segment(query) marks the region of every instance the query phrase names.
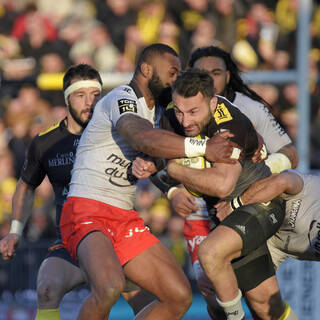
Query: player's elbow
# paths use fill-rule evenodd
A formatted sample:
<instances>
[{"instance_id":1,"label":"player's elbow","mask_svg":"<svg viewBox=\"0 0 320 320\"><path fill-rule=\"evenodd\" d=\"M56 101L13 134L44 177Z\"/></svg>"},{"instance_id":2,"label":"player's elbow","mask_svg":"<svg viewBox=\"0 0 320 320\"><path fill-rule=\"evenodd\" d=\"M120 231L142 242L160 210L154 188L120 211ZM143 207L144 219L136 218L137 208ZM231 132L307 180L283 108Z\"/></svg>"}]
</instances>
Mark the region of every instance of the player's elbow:
<instances>
[{"instance_id":1,"label":"player's elbow","mask_svg":"<svg viewBox=\"0 0 320 320\"><path fill-rule=\"evenodd\" d=\"M214 196L218 197L222 199L225 198L231 194L234 189L234 184L230 183L228 183L227 181L223 183L220 183L218 187L216 188Z\"/></svg>"}]
</instances>

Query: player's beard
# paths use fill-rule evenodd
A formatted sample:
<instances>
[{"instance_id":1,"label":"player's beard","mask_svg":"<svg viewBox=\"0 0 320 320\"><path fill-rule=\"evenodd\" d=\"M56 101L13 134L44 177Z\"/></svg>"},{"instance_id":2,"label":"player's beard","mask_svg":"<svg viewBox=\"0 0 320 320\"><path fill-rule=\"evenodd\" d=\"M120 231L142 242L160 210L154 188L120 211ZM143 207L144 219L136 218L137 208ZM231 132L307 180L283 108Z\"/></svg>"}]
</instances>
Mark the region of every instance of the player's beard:
<instances>
[{"instance_id":1,"label":"player's beard","mask_svg":"<svg viewBox=\"0 0 320 320\"><path fill-rule=\"evenodd\" d=\"M210 110L210 107L208 110L208 113L200 122L196 123L196 127L199 129L197 131L189 132L184 130L186 136L192 137L196 136L200 134L206 134L209 123L212 117Z\"/></svg>"},{"instance_id":2,"label":"player's beard","mask_svg":"<svg viewBox=\"0 0 320 320\"><path fill-rule=\"evenodd\" d=\"M150 79L148 83L148 87L152 94L155 99L156 99L160 96L164 89L166 89L163 84L160 78L157 73L158 72L154 72L151 79Z\"/></svg>"},{"instance_id":3,"label":"player's beard","mask_svg":"<svg viewBox=\"0 0 320 320\"><path fill-rule=\"evenodd\" d=\"M81 126L84 129L87 125L88 124L90 119L91 119L91 115L87 120L83 121L81 118L81 114L82 112L81 110L80 114L77 114L76 110L73 108L71 104L68 105L68 106L70 114L77 124ZM83 110L86 111L88 110Z\"/></svg>"}]
</instances>

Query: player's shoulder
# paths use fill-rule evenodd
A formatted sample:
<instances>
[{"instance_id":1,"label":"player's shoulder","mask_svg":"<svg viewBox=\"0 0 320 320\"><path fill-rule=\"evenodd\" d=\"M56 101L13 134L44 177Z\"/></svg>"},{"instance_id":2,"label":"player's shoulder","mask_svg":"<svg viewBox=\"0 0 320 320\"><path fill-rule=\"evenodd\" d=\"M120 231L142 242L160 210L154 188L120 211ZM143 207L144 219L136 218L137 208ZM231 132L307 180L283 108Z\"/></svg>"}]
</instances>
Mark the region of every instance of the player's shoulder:
<instances>
[{"instance_id":1,"label":"player's shoulder","mask_svg":"<svg viewBox=\"0 0 320 320\"><path fill-rule=\"evenodd\" d=\"M217 103L215 111L213 115L213 118L218 125L222 123L228 122L233 120L234 121L238 121L243 118L243 114L240 112L238 108L236 108L234 104L224 97L222 96L216 95L217 99Z\"/></svg>"},{"instance_id":2,"label":"player's shoulder","mask_svg":"<svg viewBox=\"0 0 320 320\"><path fill-rule=\"evenodd\" d=\"M62 120L53 124L49 127L39 133L37 137L41 140L45 139L61 131L63 123L63 120Z\"/></svg>"},{"instance_id":3,"label":"player's shoulder","mask_svg":"<svg viewBox=\"0 0 320 320\"><path fill-rule=\"evenodd\" d=\"M134 91L130 86L126 85L122 85L110 91L105 97L106 99L111 100L124 99L128 99L137 100L137 97Z\"/></svg>"},{"instance_id":4,"label":"player's shoulder","mask_svg":"<svg viewBox=\"0 0 320 320\"><path fill-rule=\"evenodd\" d=\"M113 108L117 107L121 110L134 111L136 112L137 109L138 99L134 91L130 86L126 85L123 85L116 88L111 91L103 98L99 101L105 108Z\"/></svg>"},{"instance_id":5,"label":"player's shoulder","mask_svg":"<svg viewBox=\"0 0 320 320\"><path fill-rule=\"evenodd\" d=\"M268 107L259 101L255 100L248 96L242 93L238 92L235 93L235 98L232 103L244 113L252 113L256 114L261 112L268 113L269 111Z\"/></svg>"}]
</instances>

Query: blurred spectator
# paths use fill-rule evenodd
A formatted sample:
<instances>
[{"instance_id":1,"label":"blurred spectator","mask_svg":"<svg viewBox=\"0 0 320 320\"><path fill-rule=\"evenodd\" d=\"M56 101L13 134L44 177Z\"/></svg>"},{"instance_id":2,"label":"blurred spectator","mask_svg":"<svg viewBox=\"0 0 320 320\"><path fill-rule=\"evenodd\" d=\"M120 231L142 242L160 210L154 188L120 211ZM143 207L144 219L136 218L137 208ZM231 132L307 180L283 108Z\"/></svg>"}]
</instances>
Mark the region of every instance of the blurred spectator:
<instances>
[{"instance_id":1,"label":"blurred spectator","mask_svg":"<svg viewBox=\"0 0 320 320\"><path fill-rule=\"evenodd\" d=\"M164 237L161 238L162 243L170 250L178 262L183 268L186 263L187 249L183 231L184 229L184 219L179 216L173 216L169 219L168 224L167 231Z\"/></svg>"},{"instance_id":2,"label":"blurred spectator","mask_svg":"<svg viewBox=\"0 0 320 320\"><path fill-rule=\"evenodd\" d=\"M165 16L166 9L164 1L158 0L143 0L140 9L137 14L137 26L141 34L143 41L144 45L149 45L155 42L158 42L158 39L160 26Z\"/></svg>"},{"instance_id":3,"label":"blurred spectator","mask_svg":"<svg viewBox=\"0 0 320 320\"><path fill-rule=\"evenodd\" d=\"M89 61L101 72L109 72L114 71L117 59L118 49L114 45L111 40L110 36L107 30L103 24L98 22L93 22L82 39L76 42L72 47L70 53L70 57L75 65L84 61Z\"/></svg>"},{"instance_id":4,"label":"blurred spectator","mask_svg":"<svg viewBox=\"0 0 320 320\"><path fill-rule=\"evenodd\" d=\"M273 63L278 32L278 28L274 21L273 14L269 8L266 5L264 1L255 1L250 7L245 19L241 21L242 26L238 26L240 30L239 34L242 39L247 41L247 45L250 46L257 56L258 63L261 64L264 69L271 69ZM257 65L251 64L251 69L255 68Z\"/></svg>"},{"instance_id":5,"label":"blurred spectator","mask_svg":"<svg viewBox=\"0 0 320 320\"><path fill-rule=\"evenodd\" d=\"M163 198L158 198L154 203L150 209L150 221L148 224L153 234L155 234L161 241L163 237L164 237L167 230L168 223L171 215L171 210L168 199Z\"/></svg>"},{"instance_id":6,"label":"blurred spectator","mask_svg":"<svg viewBox=\"0 0 320 320\"><path fill-rule=\"evenodd\" d=\"M18 39L21 40L26 34L30 33L30 29L37 29L44 32L44 38L47 40L52 41L57 39L57 32L50 20L39 12L35 3L27 3L23 14L17 17L14 23L12 31L12 35Z\"/></svg>"},{"instance_id":7,"label":"blurred spectator","mask_svg":"<svg viewBox=\"0 0 320 320\"><path fill-rule=\"evenodd\" d=\"M13 158L11 152L8 150L3 150L0 154L0 225L9 219L11 214L12 197L15 190L16 183L17 181L14 177Z\"/></svg>"},{"instance_id":8,"label":"blurred spectator","mask_svg":"<svg viewBox=\"0 0 320 320\"><path fill-rule=\"evenodd\" d=\"M8 105L5 116L5 121L9 128L10 136L8 143L9 148L13 154L14 160L15 176L19 177L24 160L27 148L28 148L31 137L29 132L30 126L34 118L37 117L42 120L43 127L48 127L50 122L49 116L50 114L50 106L47 102L40 98L40 94L37 88L31 86L21 87L17 98L13 99Z\"/></svg>"},{"instance_id":9,"label":"blurred spectator","mask_svg":"<svg viewBox=\"0 0 320 320\"><path fill-rule=\"evenodd\" d=\"M214 17L213 24L215 32L215 36L216 40L223 44L223 49L230 51L234 44L237 39L237 30L236 26L238 20L244 16L245 12L245 6L241 1L229 0L219 1L221 0L214 0Z\"/></svg>"},{"instance_id":10,"label":"blurred spectator","mask_svg":"<svg viewBox=\"0 0 320 320\"><path fill-rule=\"evenodd\" d=\"M125 31L128 26L132 24L136 21L136 13L131 9L129 0L95 0L95 4L97 9L97 19L104 23L109 31L113 42L119 50L123 52L124 48Z\"/></svg>"}]
</instances>

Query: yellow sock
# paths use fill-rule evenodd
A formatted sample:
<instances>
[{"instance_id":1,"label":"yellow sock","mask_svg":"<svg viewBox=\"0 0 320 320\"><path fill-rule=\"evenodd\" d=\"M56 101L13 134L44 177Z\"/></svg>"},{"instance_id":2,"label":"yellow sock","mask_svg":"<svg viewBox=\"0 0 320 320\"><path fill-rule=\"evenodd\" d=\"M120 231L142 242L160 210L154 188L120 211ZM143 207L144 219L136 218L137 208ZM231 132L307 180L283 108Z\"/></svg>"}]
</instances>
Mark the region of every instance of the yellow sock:
<instances>
[{"instance_id":1,"label":"yellow sock","mask_svg":"<svg viewBox=\"0 0 320 320\"><path fill-rule=\"evenodd\" d=\"M61 320L60 313L59 314L59 309L38 309L37 312L35 320Z\"/></svg>"},{"instance_id":2,"label":"yellow sock","mask_svg":"<svg viewBox=\"0 0 320 320\"><path fill-rule=\"evenodd\" d=\"M285 302L285 309L282 315L281 316L278 320L298 320L298 318L294 311L291 308L287 302Z\"/></svg>"}]
</instances>

